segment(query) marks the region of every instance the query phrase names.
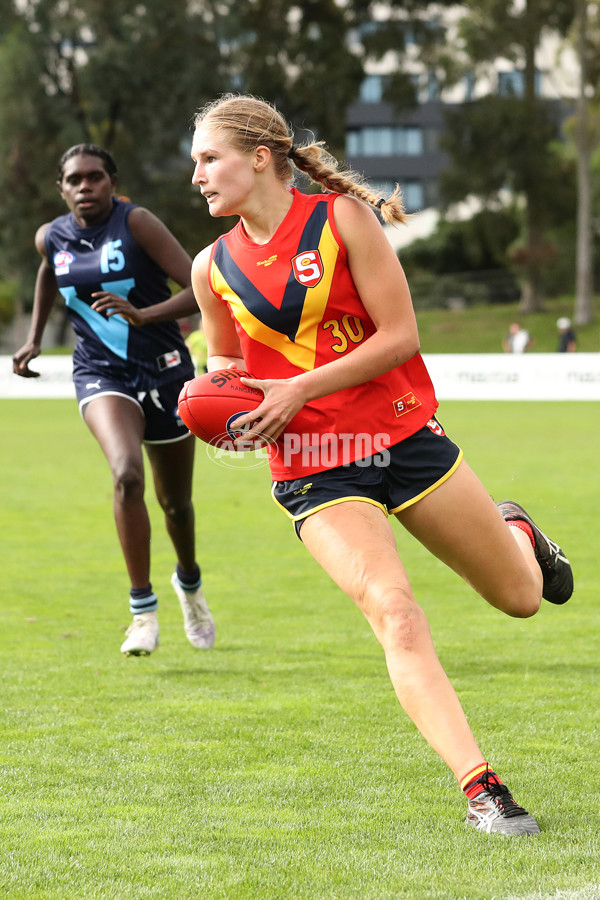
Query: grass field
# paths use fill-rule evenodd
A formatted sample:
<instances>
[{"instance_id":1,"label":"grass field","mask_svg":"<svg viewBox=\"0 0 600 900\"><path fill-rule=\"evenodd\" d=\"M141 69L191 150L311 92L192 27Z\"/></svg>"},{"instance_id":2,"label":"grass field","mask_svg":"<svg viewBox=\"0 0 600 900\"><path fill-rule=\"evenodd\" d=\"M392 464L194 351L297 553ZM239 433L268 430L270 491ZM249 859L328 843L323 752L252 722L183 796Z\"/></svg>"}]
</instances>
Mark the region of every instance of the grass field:
<instances>
[{"instance_id":1,"label":"grass field","mask_svg":"<svg viewBox=\"0 0 600 900\"><path fill-rule=\"evenodd\" d=\"M556 351L558 336L556 322L559 316L573 317L573 297L547 299L545 312L523 316L518 309L518 304L482 304L453 311L441 309L417 310L417 315L422 351L428 353L502 353L502 343L511 322L518 321L530 332L534 342L530 352L535 353L539 352L552 353ZM596 318L587 326L575 326L577 337L577 348L579 352L600 352L600 298L596 298Z\"/></svg>"},{"instance_id":2,"label":"grass field","mask_svg":"<svg viewBox=\"0 0 600 900\"><path fill-rule=\"evenodd\" d=\"M452 776L399 709L388 680L382 653L362 617L316 567L270 499L266 468L226 470L208 459L199 442L195 483L199 553L218 632L214 651L199 654L185 641L178 606L169 584L174 559L150 490L153 527L153 583L161 602L161 649L149 659L123 659L118 651L126 624L128 586L113 524L110 476L99 450L79 419L74 401L0 401L2 474L0 595L1 599L0 896L60 900L145 898L227 900L326 900L579 898L600 898L598 795L600 744L598 724L598 455L600 427L595 403L444 403L439 417L496 499L518 498L565 547L574 565L577 593L564 609L546 603L534 620L511 620L490 608L398 528L399 548L430 621L439 654L463 702L482 749L544 829L539 837L513 840L477 834L464 825L465 804Z\"/></svg>"}]
</instances>

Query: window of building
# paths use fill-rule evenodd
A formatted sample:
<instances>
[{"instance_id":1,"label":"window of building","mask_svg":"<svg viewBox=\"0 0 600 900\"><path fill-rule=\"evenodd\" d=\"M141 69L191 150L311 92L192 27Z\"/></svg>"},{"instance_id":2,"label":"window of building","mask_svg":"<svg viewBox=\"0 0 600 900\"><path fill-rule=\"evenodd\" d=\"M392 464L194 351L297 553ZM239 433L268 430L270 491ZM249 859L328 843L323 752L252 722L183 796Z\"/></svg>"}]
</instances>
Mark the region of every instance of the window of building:
<instances>
[{"instance_id":1,"label":"window of building","mask_svg":"<svg viewBox=\"0 0 600 900\"><path fill-rule=\"evenodd\" d=\"M362 151L361 155L370 156L390 156L394 153L393 134L393 129L389 127L386 126L382 127L366 127L361 131L362 139Z\"/></svg>"},{"instance_id":2,"label":"window of building","mask_svg":"<svg viewBox=\"0 0 600 900\"><path fill-rule=\"evenodd\" d=\"M416 180L399 181L402 191L404 204L406 209L409 213L422 210L425 206L425 194L423 182ZM377 193L386 198L392 195L397 182L392 179L369 179L369 186Z\"/></svg>"},{"instance_id":3,"label":"window of building","mask_svg":"<svg viewBox=\"0 0 600 900\"><path fill-rule=\"evenodd\" d=\"M381 76L377 75L368 75L363 80L360 87L359 97L361 102L366 103L377 103L381 102L382 98L383 89Z\"/></svg>"},{"instance_id":4,"label":"window of building","mask_svg":"<svg viewBox=\"0 0 600 900\"><path fill-rule=\"evenodd\" d=\"M524 72L521 70L497 72L498 93L502 95L509 96L523 97L524 93ZM541 89L541 76L540 72L536 70L535 75L535 93L539 96Z\"/></svg>"},{"instance_id":5,"label":"window of building","mask_svg":"<svg viewBox=\"0 0 600 900\"><path fill-rule=\"evenodd\" d=\"M468 102L472 100L474 96L475 82L475 75L473 71L468 71L464 78L464 99Z\"/></svg>"},{"instance_id":6,"label":"window of building","mask_svg":"<svg viewBox=\"0 0 600 900\"><path fill-rule=\"evenodd\" d=\"M345 151L347 157L355 157L360 155L360 131L356 130L350 130L346 132L346 144Z\"/></svg>"},{"instance_id":7,"label":"window of building","mask_svg":"<svg viewBox=\"0 0 600 900\"><path fill-rule=\"evenodd\" d=\"M423 134L422 129L415 127L402 127L394 129L395 137L395 152L401 155L418 156L423 154Z\"/></svg>"},{"instance_id":8,"label":"window of building","mask_svg":"<svg viewBox=\"0 0 600 900\"><path fill-rule=\"evenodd\" d=\"M523 96L524 83L523 72L518 71L498 72L498 93L504 95L510 95L519 97Z\"/></svg>"},{"instance_id":9,"label":"window of building","mask_svg":"<svg viewBox=\"0 0 600 900\"><path fill-rule=\"evenodd\" d=\"M408 212L412 212L424 209L425 203L424 187L421 181L414 180L405 182L401 185L403 193L405 206Z\"/></svg>"},{"instance_id":10,"label":"window of building","mask_svg":"<svg viewBox=\"0 0 600 900\"><path fill-rule=\"evenodd\" d=\"M434 101L440 98L440 88L439 79L436 73L430 70L427 75L426 98L427 101Z\"/></svg>"},{"instance_id":11,"label":"window of building","mask_svg":"<svg viewBox=\"0 0 600 900\"><path fill-rule=\"evenodd\" d=\"M346 141L346 153L348 157L365 156L418 156L423 154L424 150L423 132L421 128L410 126L369 126L361 129L352 130L347 132Z\"/></svg>"}]
</instances>

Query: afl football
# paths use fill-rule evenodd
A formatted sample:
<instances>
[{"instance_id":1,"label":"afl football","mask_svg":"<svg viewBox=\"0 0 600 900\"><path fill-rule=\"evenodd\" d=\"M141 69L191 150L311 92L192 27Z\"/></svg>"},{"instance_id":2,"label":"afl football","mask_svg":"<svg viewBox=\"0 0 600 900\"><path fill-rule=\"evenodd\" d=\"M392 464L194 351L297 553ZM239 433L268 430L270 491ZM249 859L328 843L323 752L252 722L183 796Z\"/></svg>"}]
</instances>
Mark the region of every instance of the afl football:
<instances>
[{"instance_id":1,"label":"afl football","mask_svg":"<svg viewBox=\"0 0 600 900\"><path fill-rule=\"evenodd\" d=\"M240 429L235 429L235 419L258 407L264 398L262 391L242 384L241 377L252 377L249 373L236 369L220 369L197 376L183 386L178 399L178 412L183 422L194 435L210 445L232 451L254 449L250 443L246 446L236 447L232 442L251 428L258 420L254 420Z\"/></svg>"}]
</instances>

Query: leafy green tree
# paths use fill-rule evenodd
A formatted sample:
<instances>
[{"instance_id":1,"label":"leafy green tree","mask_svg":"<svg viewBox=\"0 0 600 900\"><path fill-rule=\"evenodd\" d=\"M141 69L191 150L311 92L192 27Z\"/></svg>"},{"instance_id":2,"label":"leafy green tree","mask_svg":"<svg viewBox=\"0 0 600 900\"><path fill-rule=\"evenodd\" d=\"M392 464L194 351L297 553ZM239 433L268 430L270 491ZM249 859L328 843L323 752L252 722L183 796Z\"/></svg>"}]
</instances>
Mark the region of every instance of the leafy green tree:
<instances>
[{"instance_id":1,"label":"leafy green tree","mask_svg":"<svg viewBox=\"0 0 600 900\"><path fill-rule=\"evenodd\" d=\"M594 317L593 301L594 274L593 257L594 244L593 225L594 208L598 214L599 205L598 177L594 178L594 153L600 146L600 96L598 92L600 73L600 9L598 3L585 0L576 0L576 19L573 40L579 65L579 82L576 114L572 123L573 142L576 149L578 197L577 220L577 257L574 319L577 324L588 324Z\"/></svg>"},{"instance_id":2,"label":"leafy green tree","mask_svg":"<svg viewBox=\"0 0 600 900\"><path fill-rule=\"evenodd\" d=\"M355 98L362 75L361 57L348 48L347 35L363 13L362 3L342 5L330 0L300 0L289 5L278 0L147 0L141 5L125 0L0 0L6 12L0 23L0 151L5 162L0 175L0 277L17 280L21 297L29 300L38 260L32 244L36 227L64 210L55 186L57 160L71 144L92 140L106 147L118 162L120 191L159 214L192 254L211 240L229 223L212 220L197 190L191 187L191 123L195 109L228 90L250 91L276 103L300 132L303 128L323 137L335 153L343 147L346 106Z\"/></svg>"},{"instance_id":3,"label":"leafy green tree","mask_svg":"<svg viewBox=\"0 0 600 900\"><path fill-rule=\"evenodd\" d=\"M235 20L236 34L232 52L235 84L248 92L263 96L275 104L300 131L304 128L326 142L331 152L338 154L345 143L345 110L356 97L363 75L363 66L360 57L348 46L348 34L357 22L357 12L353 3L339 4L331 0L301 0L292 4L277 0L255 0L236 4Z\"/></svg>"},{"instance_id":4,"label":"leafy green tree","mask_svg":"<svg viewBox=\"0 0 600 900\"><path fill-rule=\"evenodd\" d=\"M511 267L507 252L520 231L520 214L518 210L503 208L498 210L484 209L469 219L454 221L441 219L433 233L426 238L418 239L402 250L401 259L410 283L414 302L417 308L447 307L455 299L469 303L514 302L521 294Z\"/></svg>"},{"instance_id":5,"label":"leafy green tree","mask_svg":"<svg viewBox=\"0 0 600 900\"><path fill-rule=\"evenodd\" d=\"M465 65L477 72L489 71L499 56L508 59L523 73L523 92L512 96L488 96L465 106L451 115L445 146L451 156L451 165L441 184L443 198L450 204L473 194L487 201L496 197L504 186L524 198L524 231L521 244L515 251L515 260L521 265L524 281L522 312L534 312L544 307L544 270L556 249L549 245L547 234L555 204L555 191L560 191L565 172L558 167L552 142L559 137L559 124L556 108L536 95L535 53L545 29L566 34L574 15L574 0L527 0L520 4L508 4L501 0L467 0L459 31Z\"/></svg>"},{"instance_id":6,"label":"leafy green tree","mask_svg":"<svg viewBox=\"0 0 600 900\"><path fill-rule=\"evenodd\" d=\"M217 92L224 81L216 18L210 20L208 3L201 13L188 13L184 4L165 5L161 0L151 0L139 6L116 0L59 3L41 0L14 6L12 19L3 32L0 48L0 149L6 162L0 174L0 267L5 277L16 278L22 296L30 295L37 259L32 247L35 228L42 222L64 210L55 186L57 161L64 150L74 143L93 141L103 145L115 156L120 168L120 186L124 192L162 216L185 243L191 244L197 217L191 206L190 166L182 165L182 143L188 135L194 107Z\"/></svg>"}]
</instances>

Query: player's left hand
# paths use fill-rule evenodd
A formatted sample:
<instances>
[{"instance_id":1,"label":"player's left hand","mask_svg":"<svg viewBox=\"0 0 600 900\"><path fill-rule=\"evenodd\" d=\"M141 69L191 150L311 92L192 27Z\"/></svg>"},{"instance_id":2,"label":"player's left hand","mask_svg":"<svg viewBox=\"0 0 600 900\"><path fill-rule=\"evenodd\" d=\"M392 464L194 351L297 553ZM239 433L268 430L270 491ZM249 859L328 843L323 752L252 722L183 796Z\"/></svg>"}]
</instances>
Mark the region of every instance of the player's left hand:
<instances>
[{"instance_id":1,"label":"player's left hand","mask_svg":"<svg viewBox=\"0 0 600 900\"><path fill-rule=\"evenodd\" d=\"M306 399L296 379L259 379L243 376L240 380L247 386L261 390L264 394L264 400L259 406L246 415L236 420L236 425L242 426L247 423L260 419L255 430L246 432L239 441L243 444L255 438L269 438L264 443L276 440L285 428L301 408L305 405Z\"/></svg>"},{"instance_id":2,"label":"player's left hand","mask_svg":"<svg viewBox=\"0 0 600 900\"><path fill-rule=\"evenodd\" d=\"M144 311L133 306L129 301L122 297L107 291L99 291L91 294L94 301L91 305L92 309L108 318L116 314L120 315L131 324L136 325L143 325L145 320Z\"/></svg>"}]
</instances>

